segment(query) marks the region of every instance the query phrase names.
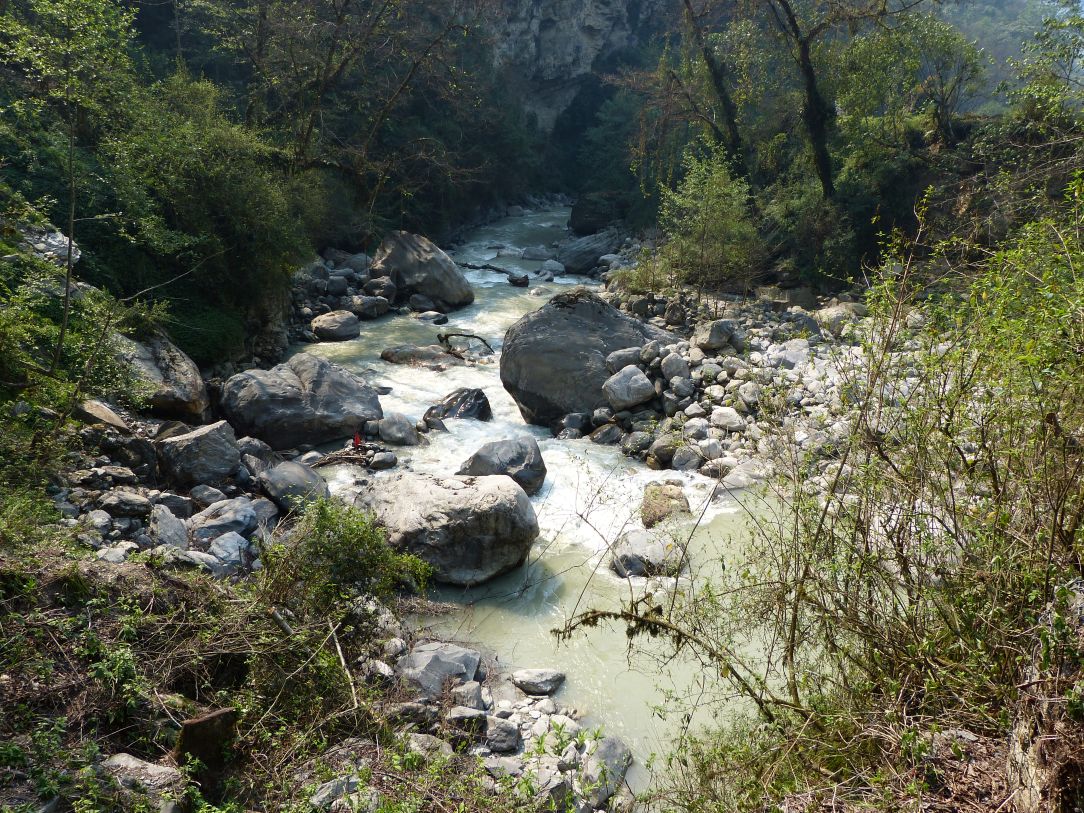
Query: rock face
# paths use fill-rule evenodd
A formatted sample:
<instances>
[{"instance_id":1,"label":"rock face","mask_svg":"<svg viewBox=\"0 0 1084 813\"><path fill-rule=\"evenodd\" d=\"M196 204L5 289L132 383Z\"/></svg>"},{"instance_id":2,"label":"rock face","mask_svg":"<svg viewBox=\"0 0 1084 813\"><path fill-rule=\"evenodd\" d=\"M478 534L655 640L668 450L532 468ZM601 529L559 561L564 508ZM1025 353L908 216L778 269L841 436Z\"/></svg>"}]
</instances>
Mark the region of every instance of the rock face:
<instances>
[{"instance_id":1,"label":"rock face","mask_svg":"<svg viewBox=\"0 0 1084 813\"><path fill-rule=\"evenodd\" d=\"M482 583L522 564L538 534L538 526L533 507L523 489L508 477L438 478L415 474L402 474L392 478L378 480L354 497L354 506L371 511L388 530L388 540L395 547L418 556L434 567L434 578L443 583L467 586Z\"/></svg>"},{"instance_id":2,"label":"rock face","mask_svg":"<svg viewBox=\"0 0 1084 813\"><path fill-rule=\"evenodd\" d=\"M151 410L162 416L186 419L202 419L209 406L209 397L198 368L188 356L164 337L159 336L141 343L120 338L121 357L152 390L150 401Z\"/></svg>"},{"instance_id":3,"label":"rock face","mask_svg":"<svg viewBox=\"0 0 1084 813\"><path fill-rule=\"evenodd\" d=\"M523 317L506 333L500 364L501 382L516 401L525 421L550 427L569 413L589 412L608 403L601 387L610 376L605 359L616 350L642 345L656 338L665 345L677 341L676 337L622 313L583 288L555 296L540 309Z\"/></svg>"},{"instance_id":4,"label":"rock face","mask_svg":"<svg viewBox=\"0 0 1084 813\"><path fill-rule=\"evenodd\" d=\"M539 128L547 133L551 131L559 116L572 102L581 89L591 81L595 68L613 53L635 46L645 40L669 7L665 0L642 0L636 3L605 0L507 0L500 5L504 10L503 19L497 25L493 42L497 44L496 61L523 83L522 92L516 95L524 100L525 108L537 118Z\"/></svg>"},{"instance_id":5,"label":"rock face","mask_svg":"<svg viewBox=\"0 0 1084 813\"><path fill-rule=\"evenodd\" d=\"M512 478L528 495L533 495L541 489L547 473L547 469L536 441L528 437L517 438L494 441L483 445L463 464L457 474L473 476L506 475Z\"/></svg>"},{"instance_id":6,"label":"rock face","mask_svg":"<svg viewBox=\"0 0 1084 813\"><path fill-rule=\"evenodd\" d=\"M391 278L398 290L399 296L422 295L430 299L443 309L455 309L474 302L473 288L449 256L425 237L402 231L394 231L385 238L373 260L372 273L374 277L386 276Z\"/></svg>"},{"instance_id":7,"label":"rock face","mask_svg":"<svg viewBox=\"0 0 1084 813\"><path fill-rule=\"evenodd\" d=\"M276 449L284 449L304 443L318 444L351 436L368 421L380 419L383 415L376 391L361 379L322 358L302 353L269 370L252 370L232 376L224 385L221 406L231 424L246 434L260 438Z\"/></svg>"},{"instance_id":8,"label":"rock face","mask_svg":"<svg viewBox=\"0 0 1084 813\"><path fill-rule=\"evenodd\" d=\"M233 430L224 420L190 432L160 441L155 445L162 470L171 480L181 485L208 484L222 481L238 469L240 462L240 453Z\"/></svg>"},{"instance_id":9,"label":"rock face","mask_svg":"<svg viewBox=\"0 0 1084 813\"><path fill-rule=\"evenodd\" d=\"M616 250L620 244L620 238L617 232L611 231L606 231L577 239L563 246L559 251L557 261L564 265L567 273L574 274L581 274L589 271L597 265L600 258Z\"/></svg>"},{"instance_id":10,"label":"rock face","mask_svg":"<svg viewBox=\"0 0 1084 813\"><path fill-rule=\"evenodd\" d=\"M330 497L330 493L327 484L321 476L311 468L297 462L288 461L279 464L260 474L258 480L264 492L283 512L295 509L297 505L314 499Z\"/></svg>"}]
</instances>

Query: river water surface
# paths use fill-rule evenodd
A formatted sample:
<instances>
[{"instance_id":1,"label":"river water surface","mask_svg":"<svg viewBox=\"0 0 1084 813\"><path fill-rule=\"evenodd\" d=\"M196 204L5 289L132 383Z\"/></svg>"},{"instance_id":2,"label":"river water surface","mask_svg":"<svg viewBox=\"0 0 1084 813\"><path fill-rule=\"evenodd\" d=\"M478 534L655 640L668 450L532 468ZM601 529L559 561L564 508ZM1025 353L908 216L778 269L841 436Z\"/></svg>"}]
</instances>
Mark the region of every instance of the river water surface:
<instances>
[{"instance_id":1,"label":"river water surface","mask_svg":"<svg viewBox=\"0 0 1084 813\"><path fill-rule=\"evenodd\" d=\"M698 526L689 520L682 533L692 533L688 555L694 568L707 575L721 567L742 527L743 512L732 498L710 500L714 483L698 475L654 471L622 455L619 448L596 445L587 440L557 440L545 429L525 424L515 404L500 383L497 355L475 365L438 372L381 361L381 349L400 344L433 344L439 331L450 330L482 335L499 352L506 328L568 286L593 283L586 279L567 275L552 283L537 283L533 276L541 264L505 254L528 246L548 245L565 237L568 208L555 208L499 221L474 231L452 255L458 261L532 272L531 289L513 288L503 275L487 271L465 271L477 294L473 305L449 315L449 325L434 327L407 315L392 315L367 324L358 340L299 347L326 357L392 391L380 398L385 412L397 411L419 420L427 408L458 387L478 387L486 393L494 412L492 421L447 419L448 432L430 432L428 446L396 450L401 467L445 476L453 473L483 442L529 434L538 440L549 472L544 487L533 499L541 531L527 566L475 590L440 588L431 597L454 605L453 612L423 620L439 636L474 644L494 655L502 671L526 667L555 667L569 675L556 700L583 712L586 726L598 725L629 743L637 759L628 779L636 790L647 782L645 766L651 754L672 751L681 725L680 715L658 716L652 710L662 704L666 690L695 695L701 675L695 665L680 660L664 667L649 659L628 660L625 630L599 627L560 644L551 631L585 608L616 608L622 600L652 587L641 579L619 579L608 567L607 547L625 530L641 527L637 512L645 483L666 479L682 479ZM358 471L346 467L325 471L335 492L348 486ZM543 287L545 295L530 292Z\"/></svg>"}]
</instances>

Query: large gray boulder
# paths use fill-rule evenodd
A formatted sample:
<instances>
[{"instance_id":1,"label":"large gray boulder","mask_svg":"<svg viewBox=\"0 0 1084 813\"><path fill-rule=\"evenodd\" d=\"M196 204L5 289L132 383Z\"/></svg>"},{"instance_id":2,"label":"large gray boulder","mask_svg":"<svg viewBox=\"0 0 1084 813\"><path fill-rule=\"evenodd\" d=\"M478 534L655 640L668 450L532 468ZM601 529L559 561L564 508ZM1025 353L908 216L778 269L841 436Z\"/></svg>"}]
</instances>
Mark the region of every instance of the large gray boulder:
<instances>
[{"instance_id":1,"label":"large gray boulder","mask_svg":"<svg viewBox=\"0 0 1084 813\"><path fill-rule=\"evenodd\" d=\"M449 643L430 642L417 645L398 662L396 669L402 679L430 699L438 698L446 685L461 685L475 679L481 659L480 652Z\"/></svg>"},{"instance_id":2,"label":"large gray boulder","mask_svg":"<svg viewBox=\"0 0 1084 813\"><path fill-rule=\"evenodd\" d=\"M488 442L481 447L464 463L456 474L472 476L507 475L513 479L528 495L533 495L541 489L547 473L547 469L536 441L529 436Z\"/></svg>"},{"instance_id":3,"label":"large gray boulder","mask_svg":"<svg viewBox=\"0 0 1084 813\"><path fill-rule=\"evenodd\" d=\"M377 429L380 439L385 443L402 446L417 446L423 442L414 421L400 413L389 413L377 423Z\"/></svg>"},{"instance_id":4,"label":"large gray boulder","mask_svg":"<svg viewBox=\"0 0 1084 813\"><path fill-rule=\"evenodd\" d=\"M600 258L617 250L620 246L621 239L618 233L613 231L605 231L597 234L586 236L570 242L560 248L557 257L557 261L564 265L567 273L574 274L582 274L597 266Z\"/></svg>"},{"instance_id":5,"label":"large gray boulder","mask_svg":"<svg viewBox=\"0 0 1084 813\"><path fill-rule=\"evenodd\" d=\"M702 350L707 351L719 350L727 346L739 328L736 322L728 319L721 319L704 323L697 327L692 339L692 343Z\"/></svg>"},{"instance_id":6,"label":"large gray boulder","mask_svg":"<svg viewBox=\"0 0 1084 813\"><path fill-rule=\"evenodd\" d=\"M258 478L262 490L282 511L290 511L309 501L330 496L328 485L321 475L311 468L300 463L289 461L279 464L261 473Z\"/></svg>"},{"instance_id":7,"label":"large gray boulder","mask_svg":"<svg viewBox=\"0 0 1084 813\"><path fill-rule=\"evenodd\" d=\"M161 469L169 480L180 485L206 484L220 482L236 472L240 464L240 453L234 432L230 425L223 420L184 434L158 441L155 445Z\"/></svg>"},{"instance_id":8,"label":"large gray boulder","mask_svg":"<svg viewBox=\"0 0 1084 813\"><path fill-rule=\"evenodd\" d=\"M402 231L394 231L387 235L378 250L372 265L373 277L388 276L395 282L400 297L408 297L412 294L421 294L428 297L443 309L455 309L474 302L474 290L451 258L425 237Z\"/></svg>"},{"instance_id":9,"label":"large gray boulder","mask_svg":"<svg viewBox=\"0 0 1084 813\"><path fill-rule=\"evenodd\" d=\"M231 424L246 434L262 439L276 449L285 449L301 444L319 444L351 436L368 421L380 419L383 415L376 391L363 380L326 360L307 353L302 353L269 370L252 370L232 376L223 387L221 406Z\"/></svg>"},{"instance_id":10,"label":"large gray boulder","mask_svg":"<svg viewBox=\"0 0 1084 813\"><path fill-rule=\"evenodd\" d=\"M658 339L664 345L679 340L675 336L622 313L585 288L578 288L556 296L540 309L521 318L506 333L500 364L501 382L515 400L526 422L552 427L568 413L587 412L609 405L601 387L610 376L605 360L613 352Z\"/></svg>"},{"instance_id":11,"label":"large gray boulder","mask_svg":"<svg viewBox=\"0 0 1084 813\"><path fill-rule=\"evenodd\" d=\"M150 408L156 415L186 419L202 419L210 404L207 390L198 368L192 359L163 336L157 336L142 342L136 342L126 338L118 337L121 361L126 362L151 391Z\"/></svg>"},{"instance_id":12,"label":"large gray boulder","mask_svg":"<svg viewBox=\"0 0 1084 813\"><path fill-rule=\"evenodd\" d=\"M387 528L388 540L394 547L418 556L433 566L435 580L449 584L467 586L479 584L519 566L526 558L538 531L537 519L527 494L512 479L503 477L441 478L405 472L394 477L378 479L355 495L353 502L356 507L373 512L380 523Z\"/></svg>"},{"instance_id":13,"label":"large gray boulder","mask_svg":"<svg viewBox=\"0 0 1084 813\"><path fill-rule=\"evenodd\" d=\"M311 321L311 329L318 338L324 341L342 341L357 338L361 331L359 319L354 313L344 310L338 310L318 316Z\"/></svg>"}]
</instances>

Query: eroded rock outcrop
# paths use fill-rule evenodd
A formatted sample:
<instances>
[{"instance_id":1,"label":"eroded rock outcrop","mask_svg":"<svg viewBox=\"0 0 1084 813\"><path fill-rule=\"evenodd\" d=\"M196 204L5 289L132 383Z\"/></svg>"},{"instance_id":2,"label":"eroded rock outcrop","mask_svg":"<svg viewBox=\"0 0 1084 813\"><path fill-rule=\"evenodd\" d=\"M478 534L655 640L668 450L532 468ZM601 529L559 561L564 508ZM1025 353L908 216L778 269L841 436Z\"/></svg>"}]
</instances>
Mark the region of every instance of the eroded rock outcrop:
<instances>
[{"instance_id":1,"label":"eroded rock outcrop","mask_svg":"<svg viewBox=\"0 0 1084 813\"><path fill-rule=\"evenodd\" d=\"M505 0L503 20L494 31L498 63L507 67L525 84L521 95L528 111L537 118L539 128L546 132L552 130L559 116L572 102L605 60L617 52L641 44L673 6L665 0L641 0L637 2L616 2L612 0Z\"/></svg>"}]
</instances>

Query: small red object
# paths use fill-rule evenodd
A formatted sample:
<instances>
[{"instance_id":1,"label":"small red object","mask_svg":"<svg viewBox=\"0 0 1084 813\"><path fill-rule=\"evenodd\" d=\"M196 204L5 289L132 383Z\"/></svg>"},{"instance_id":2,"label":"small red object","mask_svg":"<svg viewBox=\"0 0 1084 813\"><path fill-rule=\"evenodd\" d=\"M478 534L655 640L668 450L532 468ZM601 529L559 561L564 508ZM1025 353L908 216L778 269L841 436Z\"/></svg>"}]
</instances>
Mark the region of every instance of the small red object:
<instances>
[{"instance_id":1,"label":"small red object","mask_svg":"<svg viewBox=\"0 0 1084 813\"><path fill-rule=\"evenodd\" d=\"M360 434L360 432L356 431L353 438L353 449L356 450L360 449L362 444L362 440Z\"/></svg>"}]
</instances>

